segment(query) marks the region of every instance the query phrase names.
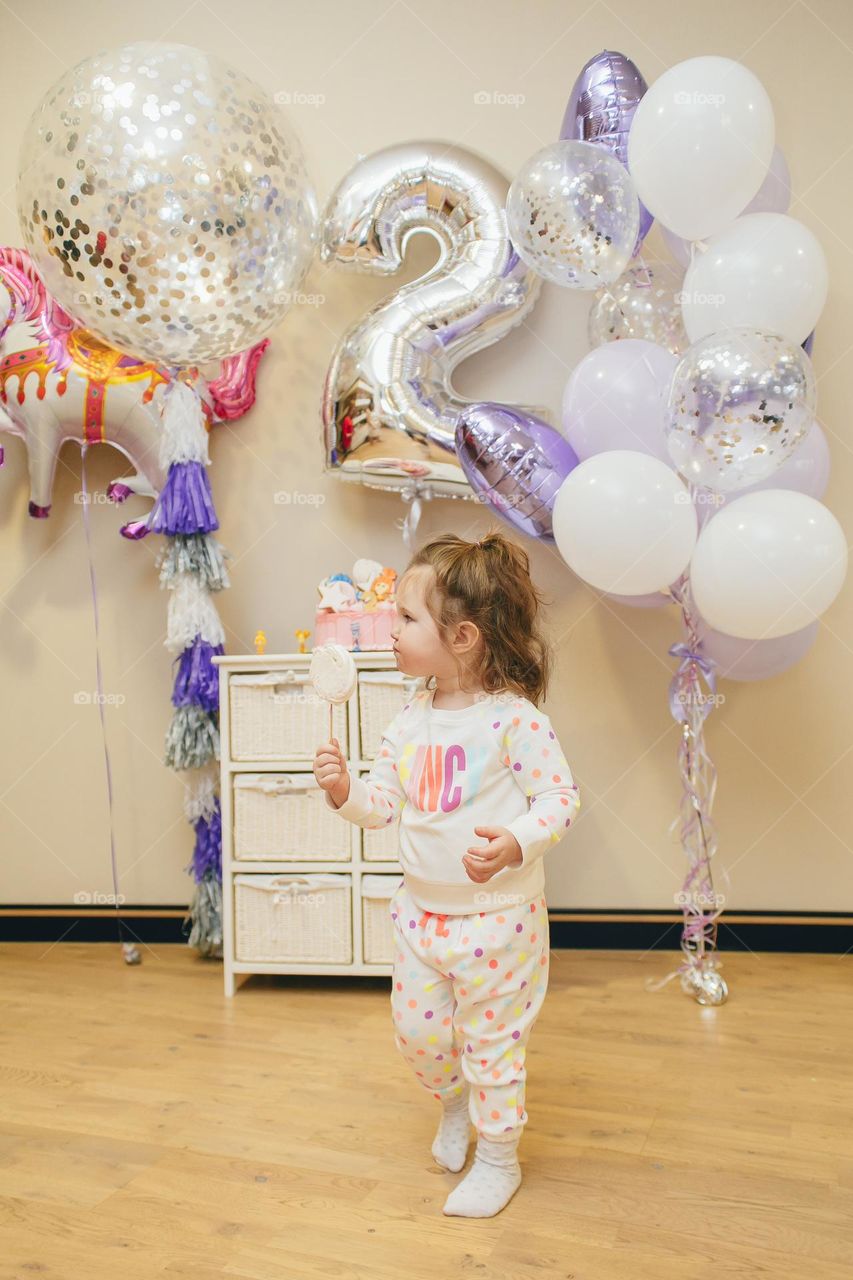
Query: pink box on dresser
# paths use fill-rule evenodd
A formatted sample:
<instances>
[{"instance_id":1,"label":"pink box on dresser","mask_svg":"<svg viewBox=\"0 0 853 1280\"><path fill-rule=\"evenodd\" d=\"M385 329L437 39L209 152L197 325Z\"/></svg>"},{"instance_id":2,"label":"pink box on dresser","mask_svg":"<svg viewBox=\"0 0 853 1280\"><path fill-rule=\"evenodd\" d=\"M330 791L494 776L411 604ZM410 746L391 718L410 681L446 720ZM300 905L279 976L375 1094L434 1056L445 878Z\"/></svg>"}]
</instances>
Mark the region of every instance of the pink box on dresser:
<instances>
[{"instance_id":1,"label":"pink box on dresser","mask_svg":"<svg viewBox=\"0 0 853 1280\"><path fill-rule=\"evenodd\" d=\"M315 617L315 647L331 642L337 643L348 649L371 650L390 650L393 646L391 629L396 613L396 604L383 602L368 610L357 607L343 611L317 610Z\"/></svg>"}]
</instances>

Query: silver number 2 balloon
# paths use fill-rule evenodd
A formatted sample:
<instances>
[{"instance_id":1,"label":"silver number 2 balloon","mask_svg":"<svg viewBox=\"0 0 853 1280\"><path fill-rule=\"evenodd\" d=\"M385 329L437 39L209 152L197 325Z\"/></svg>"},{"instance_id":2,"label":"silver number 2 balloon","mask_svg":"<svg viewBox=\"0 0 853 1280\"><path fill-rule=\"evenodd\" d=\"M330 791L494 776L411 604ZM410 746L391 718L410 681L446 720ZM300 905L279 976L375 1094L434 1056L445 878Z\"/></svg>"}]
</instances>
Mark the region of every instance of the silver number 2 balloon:
<instances>
[{"instance_id":1,"label":"silver number 2 balloon","mask_svg":"<svg viewBox=\"0 0 853 1280\"><path fill-rule=\"evenodd\" d=\"M334 352L326 379L323 401L326 470L352 482L398 491L420 509L420 496L475 497L456 455L454 436L457 420L468 404L449 385L453 369L461 360L502 338L531 311L540 290L540 280L517 256L508 237L505 209L509 181L487 161L464 149L439 142L417 142L391 146L362 159L337 186L325 210L320 252L322 261L377 275L393 275L401 269L408 237L419 232L430 233L442 249L437 264L425 275L375 306L344 335Z\"/></svg>"}]
</instances>

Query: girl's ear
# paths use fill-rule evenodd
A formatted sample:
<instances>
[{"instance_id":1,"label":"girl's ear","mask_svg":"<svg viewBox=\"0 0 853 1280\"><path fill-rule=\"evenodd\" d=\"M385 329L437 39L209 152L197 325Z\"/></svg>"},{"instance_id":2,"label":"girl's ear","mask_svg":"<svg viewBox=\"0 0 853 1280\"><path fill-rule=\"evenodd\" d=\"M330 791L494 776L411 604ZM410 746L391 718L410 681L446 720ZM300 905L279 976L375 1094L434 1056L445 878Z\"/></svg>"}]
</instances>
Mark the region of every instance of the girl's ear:
<instances>
[{"instance_id":1,"label":"girl's ear","mask_svg":"<svg viewBox=\"0 0 853 1280\"><path fill-rule=\"evenodd\" d=\"M466 620L456 625L452 641L453 652L460 653L470 652L477 645L480 635L480 629L471 621Z\"/></svg>"}]
</instances>

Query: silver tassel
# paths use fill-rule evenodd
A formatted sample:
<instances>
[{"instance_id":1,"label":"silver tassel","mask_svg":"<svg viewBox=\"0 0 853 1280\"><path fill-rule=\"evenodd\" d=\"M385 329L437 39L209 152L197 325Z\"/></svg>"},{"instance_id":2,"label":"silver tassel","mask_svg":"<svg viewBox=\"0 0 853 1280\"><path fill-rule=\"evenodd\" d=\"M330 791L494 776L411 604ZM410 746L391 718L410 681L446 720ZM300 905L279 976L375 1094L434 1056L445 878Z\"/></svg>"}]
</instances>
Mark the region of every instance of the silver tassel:
<instances>
[{"instance_id":1,"label":"silver tassel","mask_svg":"<svg viewBox=\"0 0 853 1280\"><path fill-rule=\"evenodd\" d=\"M156 563L160 571L159 579L161 588L172 589L181 574L194 574L208 591L219 591L231 586L225 562L231 555L210 534L179 534L170 538L159 554Z\"/></svg>"},{"instance_id":2,"label":"silver tassel","mask_svg":"<svg viewBox=\"0 0 853 1280\"><path fill-rule=\"evenodd\" d=\"M165 747L165 764L176 770L200 768L214 758L219 760L220 748L220 738L218 729L210 715L199 706L190 705L176 708L166 734Z\"/></svg>"},{"instance_id":3,"label":"silver tassel","mask_svg":"<svg viewBox=\"0 0 853 1280\"><path fill-rule=\"evenodd\" d=\"M223 948L221 884L212 876L206 876L197 884L195 894L184 921L184 933L188 924L192 924L188 939L188 945L197 948L200 954L212 958L222 958Z\"/></svg>"}]
</instances>

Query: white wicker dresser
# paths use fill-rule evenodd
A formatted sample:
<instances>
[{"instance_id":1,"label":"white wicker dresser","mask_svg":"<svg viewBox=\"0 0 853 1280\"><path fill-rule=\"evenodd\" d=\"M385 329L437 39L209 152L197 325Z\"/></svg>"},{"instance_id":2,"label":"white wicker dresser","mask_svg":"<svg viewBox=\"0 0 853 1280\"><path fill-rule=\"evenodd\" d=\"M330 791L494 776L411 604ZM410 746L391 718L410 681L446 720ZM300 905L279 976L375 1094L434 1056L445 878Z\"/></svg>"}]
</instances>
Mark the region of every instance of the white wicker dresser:
<instances>
[{"instance_id":1,"label":"white wicker dresser","mask_svg":"<svg viewBox=\"0 0 853 1280\"><path fill-rule=\"evenodd\" d=\"M329 705L317 697L308 677L311 652L305 654L221 656L213 659L219 669L220 701L224 981L226 997L235 995L237 974L392 974L393 938L389 899L403 876L397 858L397 825L366 831L334 814L312 774L315 746L329 739ZM384 729L418 684L397 670L393 652L354 652L359 685L348 703L334 707L334 733L343 747L351 774L365 774L370 768Z\"/></svg>"}]
</instances>

